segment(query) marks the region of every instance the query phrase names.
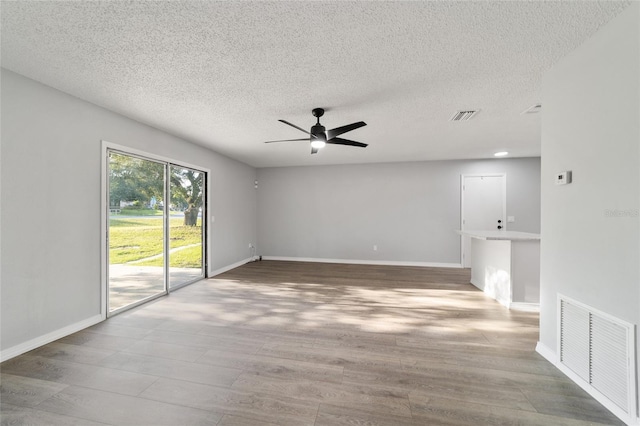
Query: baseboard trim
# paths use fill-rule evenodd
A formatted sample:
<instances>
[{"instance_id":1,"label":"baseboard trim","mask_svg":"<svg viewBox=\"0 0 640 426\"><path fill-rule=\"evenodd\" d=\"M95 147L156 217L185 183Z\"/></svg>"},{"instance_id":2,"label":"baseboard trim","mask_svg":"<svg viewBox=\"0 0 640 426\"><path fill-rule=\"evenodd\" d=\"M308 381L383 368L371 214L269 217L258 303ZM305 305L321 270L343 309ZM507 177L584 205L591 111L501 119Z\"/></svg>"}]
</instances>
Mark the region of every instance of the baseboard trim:
<instances>
[{"instance_id":1,"label":"baseboard trim","mask_svg":"<svg viewBox=\"0 0 640 426\"><path fill-rule=\"evenodd\" d=\"M208 273L208 277L210 278L241 266L247 263L257 260L258 258L257 256L253 256L251 257L250 257L226 266L213 271L209 271Z\"/></svg>"},{"instance_id":2,"label":"baseboard trim","mask_svg":"<svg viewBox=\"0 0 640 426\"><path fill-rule=\"evenodd\" d=\"M480 290L484 291L484 282L480 282L480 283L472 277L470 280L470 283Z\"/></svg>"},{"instance_id":3,"label":"baseboard trim","mask_svg":"<svg viewBox=\"0 0 640 426\"><path fill-rule=\"evenodd\" d=\"M404 266L427 267L458 268L462 268L462 265L458 263L442 263L422 262L400 261L369 260L347 259L312 258L298 257L269 256L262 256L262 260L283 261L305 262L324 263L355 264L390 266Z\"/></svg>"},{"instance_id":4,"label":"baseboard trim","mask_svg":"<svg viewBox=\"0 0 640 426\"><path fill-rule=\"evenodd\" d=\"M7 349L0 352L0 363L44 345L94 325L104 320L103 316L99 314L78 322L54 331L30 340Z\"/></svg>"},{"instance_id":5,"label":"baseboard trim","mask_svg":"<svg viewBox=\"0 0 640 426\"><path fill-rule=\"evenodd\" d=\"M551 350L548 346L544 345L542 342L538 341L535 349L538 354L539 354L552 364L555 366L557 363L557 357L555 351Z\"/></svg>"},{"instance_id":6,"label":"baseboard trim","mask_svg":"<svg viewBox=\"0 0 640 426\"><path fill-rule=\"evenodd\" d=\"M509 305L509 309L518 311L529 312L539 312L540 308L539 304L535 303L515 302L511 302Z\"/></svg>"}]
</instances>

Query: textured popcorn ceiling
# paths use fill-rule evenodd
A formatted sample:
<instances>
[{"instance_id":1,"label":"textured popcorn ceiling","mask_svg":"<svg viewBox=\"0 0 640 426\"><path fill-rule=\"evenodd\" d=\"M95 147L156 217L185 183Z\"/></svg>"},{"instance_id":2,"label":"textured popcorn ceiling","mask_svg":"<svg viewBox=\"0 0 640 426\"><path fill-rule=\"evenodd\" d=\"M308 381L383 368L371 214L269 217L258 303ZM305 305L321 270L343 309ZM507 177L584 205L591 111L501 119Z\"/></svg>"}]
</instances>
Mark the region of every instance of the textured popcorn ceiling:
<instances>
[{"instance_id":1,"label":"textured popcorn ceiling","mask_svg":"<svg viewBox=\"0 0 640 426\"><path fill-rule=\"evenodd\" d=\"M523 110L540 101L542 74L625 8L630 2L317 2L208 2L202 1L2 2L2 66L38 81L258 167L269 166L379 162L492 157L493 152L506 149L514 156L540 156L540 115L520 115ZM364 119L369 125L343 136L371 144L365 149L331 145L312 157L306 141L263 145L264 140L305 137L303 133L277 122L282 118L307 129L315 122L310 110L318 106L328 110L321 121L328 129ZM471 121L455 123L447 121L457 109L478 109L482 110Z\"/></svg>"}]
</instances>

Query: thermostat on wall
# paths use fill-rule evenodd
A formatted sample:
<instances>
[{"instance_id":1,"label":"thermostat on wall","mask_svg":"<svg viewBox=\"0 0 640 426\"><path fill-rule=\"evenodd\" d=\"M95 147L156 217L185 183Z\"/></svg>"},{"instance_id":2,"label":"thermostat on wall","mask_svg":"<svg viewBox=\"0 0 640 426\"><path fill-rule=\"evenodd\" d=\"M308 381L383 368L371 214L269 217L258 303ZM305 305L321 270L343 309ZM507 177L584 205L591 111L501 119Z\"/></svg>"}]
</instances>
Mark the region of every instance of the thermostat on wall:
<instances>
[{"instance_id":1,"label":"thermostat on wall","mask_svg":"<svg viewBox=\"0 0 640 426\"><path fill-rule=\"evenodd\" d=\"M571 183L572 179L572 172L570 171L563 171L565 172L558 173L556 176L556 184L559 185L563 185Z\"/></svg>"}]
</instances>

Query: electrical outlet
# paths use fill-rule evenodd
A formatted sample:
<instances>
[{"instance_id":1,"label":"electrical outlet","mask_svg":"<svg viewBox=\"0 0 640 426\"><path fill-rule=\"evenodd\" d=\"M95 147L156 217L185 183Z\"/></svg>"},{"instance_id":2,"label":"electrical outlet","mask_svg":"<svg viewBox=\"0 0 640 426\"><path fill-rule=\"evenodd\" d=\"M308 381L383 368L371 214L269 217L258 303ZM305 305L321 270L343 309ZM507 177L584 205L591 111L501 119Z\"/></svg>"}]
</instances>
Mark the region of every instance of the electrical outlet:
<instances>
[{"instance_id":1,"label":"electrical outlet","mask_svg":"<svg viewBox=\"0 0 640 426\"><path fill-rule=\"evenodd\" d=\"M378 246L377 245L373 245L373 250L376 251L378 250Z\"/></svg>"},{"instance_id":2,"label":"electrical outlet","mask_svg":"<svg viewBox=\"0 0 640 426\"><path fill-rule=\"evenodd\" d=\"M251 243L249 243L249 247L250 249L253 248L253 244Z\"/></svg>"}]
</instances>

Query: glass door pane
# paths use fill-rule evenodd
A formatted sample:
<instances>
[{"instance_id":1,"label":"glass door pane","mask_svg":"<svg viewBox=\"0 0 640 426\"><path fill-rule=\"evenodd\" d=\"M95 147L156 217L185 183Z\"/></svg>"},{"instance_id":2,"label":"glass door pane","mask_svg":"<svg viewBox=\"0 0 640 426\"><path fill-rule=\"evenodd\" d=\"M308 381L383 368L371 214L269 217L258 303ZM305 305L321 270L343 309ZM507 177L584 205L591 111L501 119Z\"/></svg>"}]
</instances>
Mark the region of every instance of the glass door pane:
<instances>
[{"instance_id":1,"label":"glass door pane","mask_svg":"<svg viewBox=\"0 0 640 426\"><path fill-rule=\"evenodd\" d=\"M170 196L169 245L169 287L174 288L204 277L204 234L203 219L204 215L205 173L203 172L182 167L170 165Z\"/></svg>"},{"instance_id":2,"label":"glass door pane","mask_svg":"<svg viewBox=\"0 0 640 426\"><path fill-rule=\"evenodd\" d=\"M109 179L108 186L109 196L108 259L109 313L133 305L158 295L166 293L164 257L165 249L165 216L164 211L165 189L165 164L119 153L110 150L109 155Z\"/></svg>"}]
</instances>

